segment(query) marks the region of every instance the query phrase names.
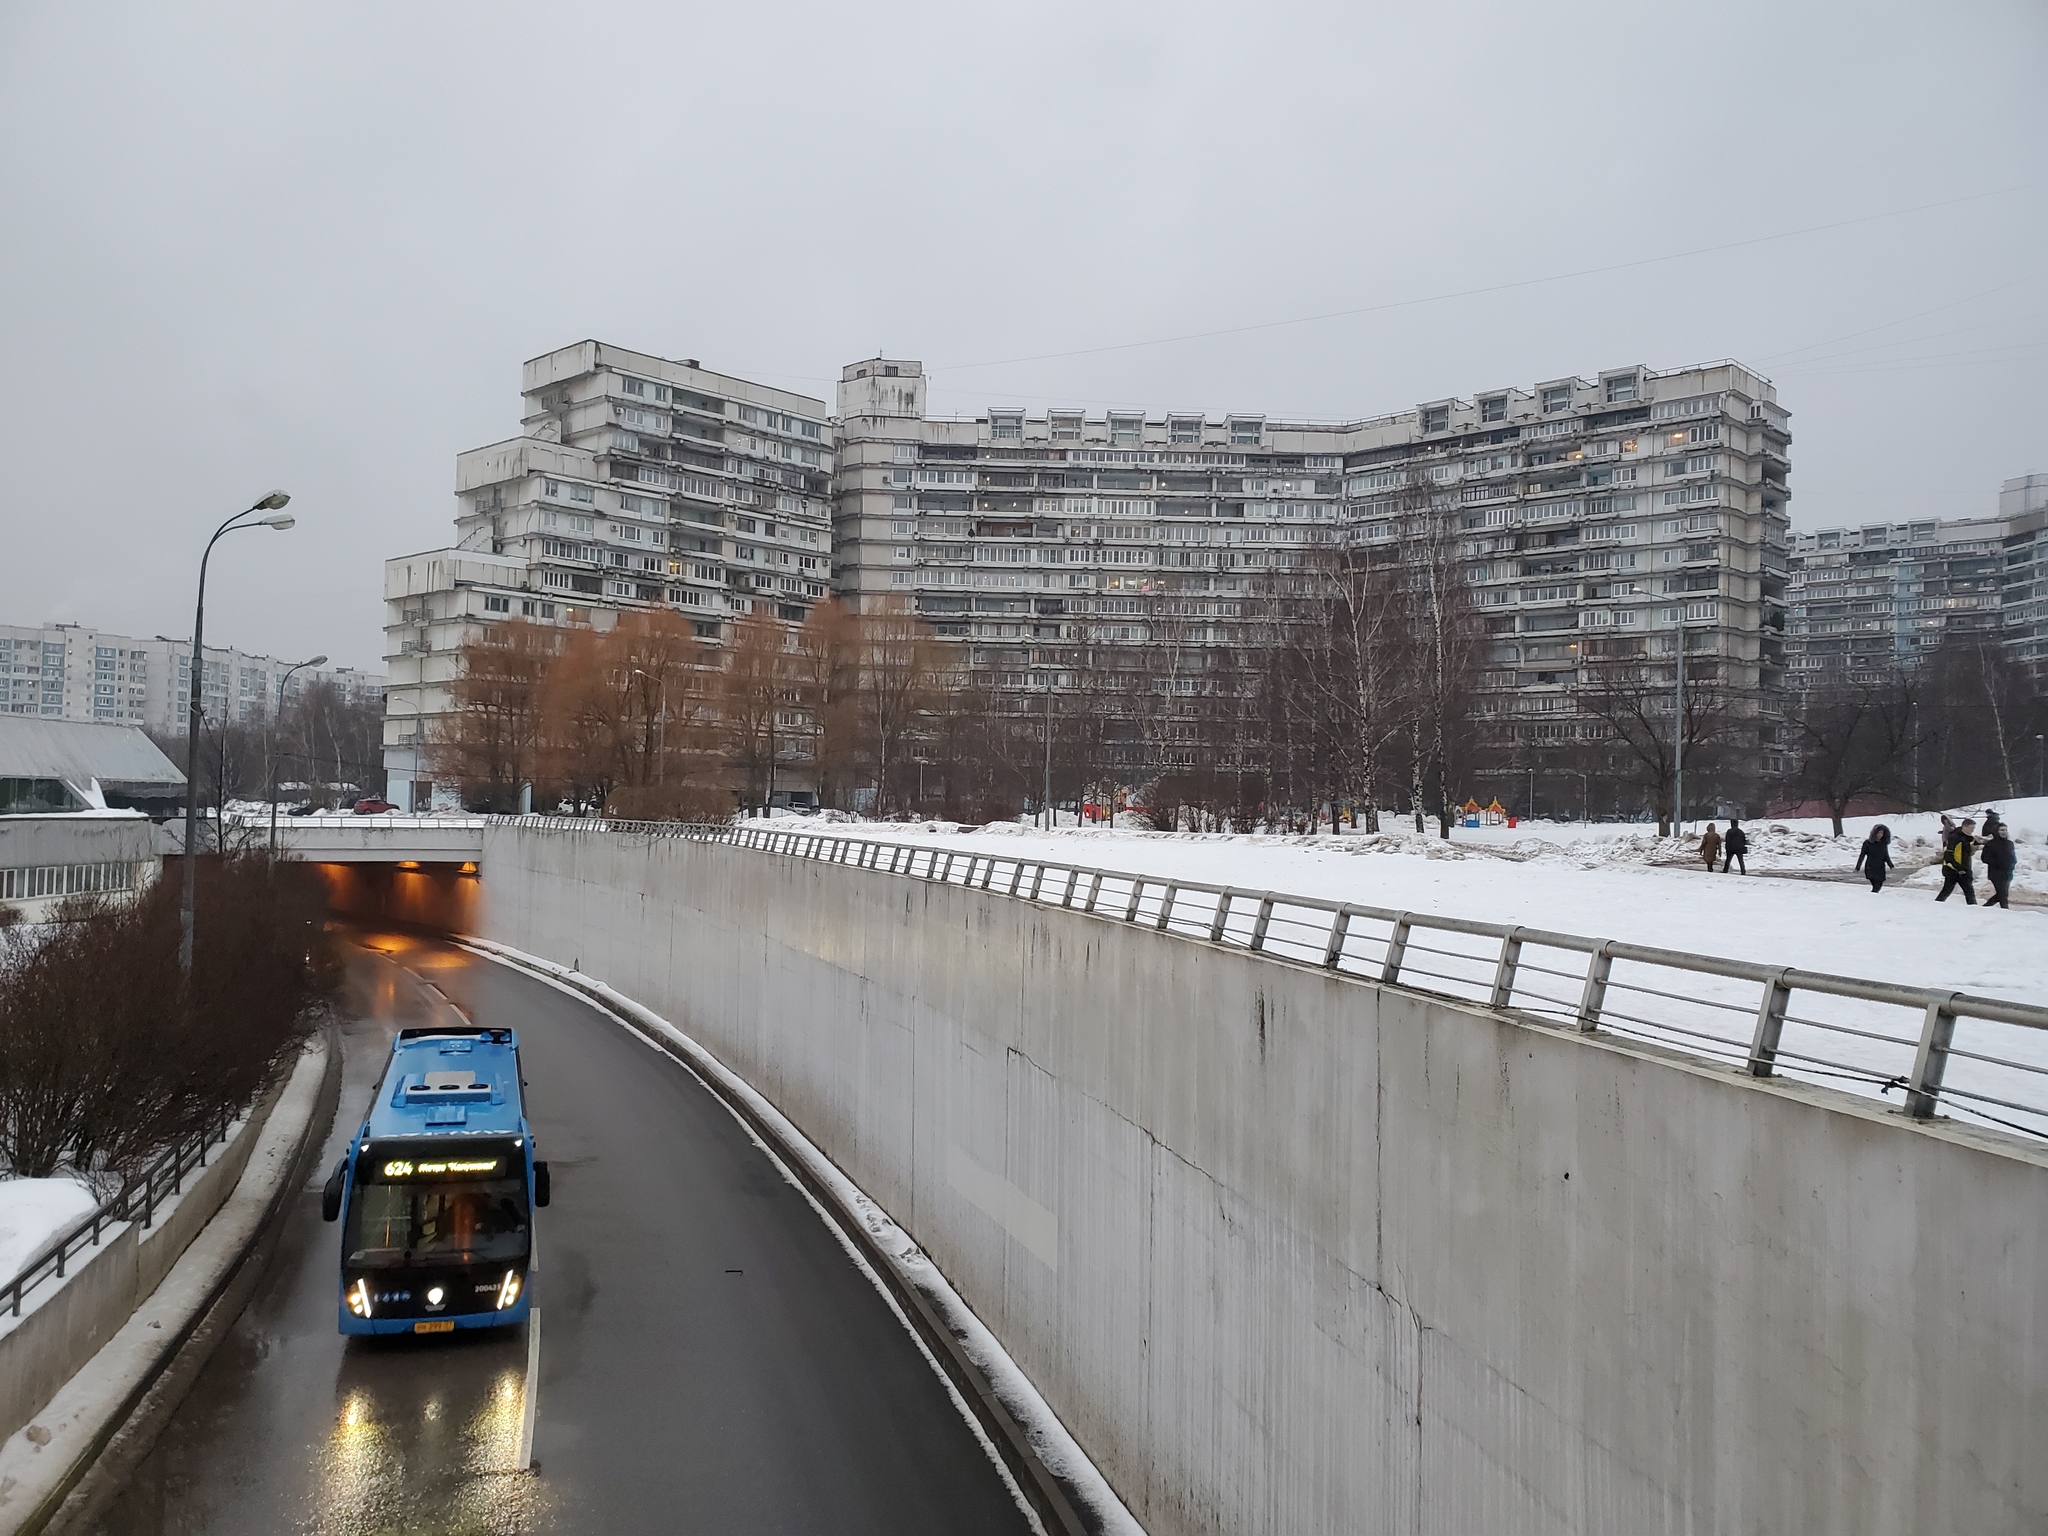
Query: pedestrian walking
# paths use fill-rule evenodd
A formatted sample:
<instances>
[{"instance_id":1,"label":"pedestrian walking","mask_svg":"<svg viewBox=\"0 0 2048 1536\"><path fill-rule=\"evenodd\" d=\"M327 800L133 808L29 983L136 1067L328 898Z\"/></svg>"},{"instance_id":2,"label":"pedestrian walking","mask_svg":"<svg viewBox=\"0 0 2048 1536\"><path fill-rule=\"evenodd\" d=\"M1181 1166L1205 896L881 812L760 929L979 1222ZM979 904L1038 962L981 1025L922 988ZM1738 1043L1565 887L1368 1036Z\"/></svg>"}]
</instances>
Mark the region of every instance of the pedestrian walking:
<instances>
[{"instance_id":1,"label":"pedestrian walking","mask_svg":"<svg viewBox=\"0 0 2048 1536\"><path fill-rule=\"evenodd\" d=\"M1881 892L1888 871L1892 864L1889 849L1890 834L1887 826L1879 824L1872 827L1858 854L1856 868L1869 880L1873 893Z\"/></svg>"},{"instance_id":2,"label":"pedestrian walking","mask_svg":"<svg viewBox=\"0 0 2048 1536\"><path fill-rule=\"evenodd\" d=\"M1972 862L1976 841L1974 835L1976 823L1967 818L1954 831L1942 858L1943 885L1936 901L1945 901L1953 890L1960 889L1967 904L1975 906L1974 877Z\"/></svg>"},{"instance_id":3,"label":"pedestrian walking","mask_svg":"<svg viewBox=\"0 0 2048 1536\"><path fill-rule=\"evenodd\" d=\"M1747 837L1736 818L1731 818L1730 826L1723 840L1724 858L1722 870L1725 874L1731 866L1739 866L1742 873L1746 875L1746 861Z\"/></svg>"},{"instance_id":4,"label":"pedestrian walking","mask_svg":"<svg viewBox=\"0 0 2048 1536\"><path fill-rule=\"evenodd\" d=\"M1707 872L1714 872L1719 858L1722 840L1711 822L1706 829L1698 848L1698 854L1703 859Z\"/></svg>"},{"instance_id":5,"label":"pedestrian walking","mask_svg":"<svg viewBox=\"0 0 2048 1536\"><path fill-rule=\"evenodd\" d=\"M2000 907L2009 911L2009 891L2016 864L2016 849L2004 823L1995 824L1983 846L1983 865L1993 890L1985 905Z\"/></svg>"}]
</instances>

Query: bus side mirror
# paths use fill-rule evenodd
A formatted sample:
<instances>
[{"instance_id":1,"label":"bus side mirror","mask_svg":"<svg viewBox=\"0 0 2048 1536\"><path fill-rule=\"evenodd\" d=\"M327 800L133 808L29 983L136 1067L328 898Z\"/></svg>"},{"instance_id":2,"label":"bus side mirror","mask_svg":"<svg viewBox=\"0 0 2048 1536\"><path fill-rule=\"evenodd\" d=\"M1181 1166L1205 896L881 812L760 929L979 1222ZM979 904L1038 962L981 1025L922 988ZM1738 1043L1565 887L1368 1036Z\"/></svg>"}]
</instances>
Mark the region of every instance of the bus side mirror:
<instances>
[{"instance_id":1,"label":"bus side mirror","mask_svg":"<svg viewBox=\"0 0 2048 1536\"><path fill-rule=\"evenodd\" d=\"M548 1162L536 1160L533 1166L533 1203L536 1208L549 1205L551 1197L551 1178Z\"/></svg>"},{"instance_id":2,"label":"bus side mirror","mask_svg":"<svg viewBox=\"0 0 2048 1536\"><path fill-rule=\"evenodd\" d=\"M323 1220L329 1222L337 1220L340 1213L344 1193L348 1159L344 1157L337 1165L323 1187L321 1206Z\"/></svg>"}]
</instances>

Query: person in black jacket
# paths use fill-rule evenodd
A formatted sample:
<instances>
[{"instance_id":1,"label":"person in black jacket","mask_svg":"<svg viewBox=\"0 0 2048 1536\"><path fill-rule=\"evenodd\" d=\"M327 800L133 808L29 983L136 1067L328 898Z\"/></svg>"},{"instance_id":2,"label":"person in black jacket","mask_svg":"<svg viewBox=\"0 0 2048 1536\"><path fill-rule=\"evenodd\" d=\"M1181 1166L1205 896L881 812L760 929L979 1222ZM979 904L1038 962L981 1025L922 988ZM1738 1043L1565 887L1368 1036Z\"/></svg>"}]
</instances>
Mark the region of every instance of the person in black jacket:
<instances>
[{"instance_id":1,"label":"person in black jacket","mask_svg":"<svg viewBox=\"0 0 2048 1536\"><path fill-rule=\"evenodd\" d=\"M1953 890L1960 889L1968 905L1975 905L1972 859L1976 845L1974 820L1966 819L1956 829L1947 844L1942 858L1943 886L1937 897L1938 902L1946 900Z\"/></svg>"},{"instance_id":2,"label":"person in black jacket","mask_svg":"<svg viewBox=\"0 0 2048 1536\"><path fill-rule=\"evenodd\" d=\"M2009 909L2009 890L2016 864L2016 849L2004 825L2001 821L1992 828L1983 848L1983 864L1993 891L1985 905Z\"/></svg>"},{"instance_id":3,"label":"person in black jacket","mask_svg":"<svg viewBox=\"0 0 2048 1536\"><path fill-rule=\"evenodd\" d=\"M1881 892L1888 871L1892 863L1889 851L1890 834L1887 826L1879 824L1872 827L1858 854L1856 867L1870 882L1873 893Z\"/></svg>"},{"instance_id":4,"label":"person in black jacket","mask_svg":"<svg viewBox=\"0 0 2048 1536\"><path fill-rule=\"evenodd\" d=\"M1746 858L1747 838L1738 821L1731 817L1729 828L1722 842L1724 853L1722 872L1727 872L1730 867L1739 864L1742 872L1746 875Z\"/></svg>"}]
</instances>

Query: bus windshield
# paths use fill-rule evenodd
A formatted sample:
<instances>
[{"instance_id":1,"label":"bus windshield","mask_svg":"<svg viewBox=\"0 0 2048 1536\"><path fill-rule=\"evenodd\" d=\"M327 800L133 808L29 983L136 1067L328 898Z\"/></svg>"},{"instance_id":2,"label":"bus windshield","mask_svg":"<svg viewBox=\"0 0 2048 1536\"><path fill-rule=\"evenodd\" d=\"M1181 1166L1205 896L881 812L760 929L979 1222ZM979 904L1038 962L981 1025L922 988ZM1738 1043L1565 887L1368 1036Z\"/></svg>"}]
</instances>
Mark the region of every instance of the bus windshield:
<instances>
[{"instance_id":1,"label":"bus windshield","mask_svg":"<svg viewBox=\"0 0 2048 1536\"><path fill-rule=\"evenodd\" d=\"M356 1188L349 1215L345 1247L350 1267L385 1268L432 1263L486 1263L524 1258L529 1252L529 1212L525 1180L519 1176L423 1183L363 1183Z\"/></svg>"}]
</instances>

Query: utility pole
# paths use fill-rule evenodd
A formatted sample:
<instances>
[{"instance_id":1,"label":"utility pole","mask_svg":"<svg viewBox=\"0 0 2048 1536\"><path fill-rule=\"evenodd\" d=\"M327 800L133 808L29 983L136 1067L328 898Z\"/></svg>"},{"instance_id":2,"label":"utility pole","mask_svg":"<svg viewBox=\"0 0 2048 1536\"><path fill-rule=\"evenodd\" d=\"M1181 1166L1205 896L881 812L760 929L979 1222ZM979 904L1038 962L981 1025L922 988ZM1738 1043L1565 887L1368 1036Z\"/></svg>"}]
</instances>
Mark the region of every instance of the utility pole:
<instances>
[{"instance_id":1,"label":"utility pole","mask_svg":"<svg viewBox=\"0 0 2048 1536\"><path fill-rule=\"evenodd\" d=\"M1681 616L1675 631L1676 657L1676 687L1674 703L1674 791L1672 833L1674 840L1682 838L1683 784L1683 723L1685 668L1685 628L1680 607Z\"/></svg>"},{"instance_id":2,"label":"utility pole","mask_svg":"<svg viewBox=\"0 0 2048 1536\"><path fill-rule=\"evenodd\" d=\"M1045 675L1044 732L1044 767L1043 790L1047 831L1053 830L1055 825L1051 799L1052 787L1052 673L1049 667Z\"/></svg>"}]
</instances>

